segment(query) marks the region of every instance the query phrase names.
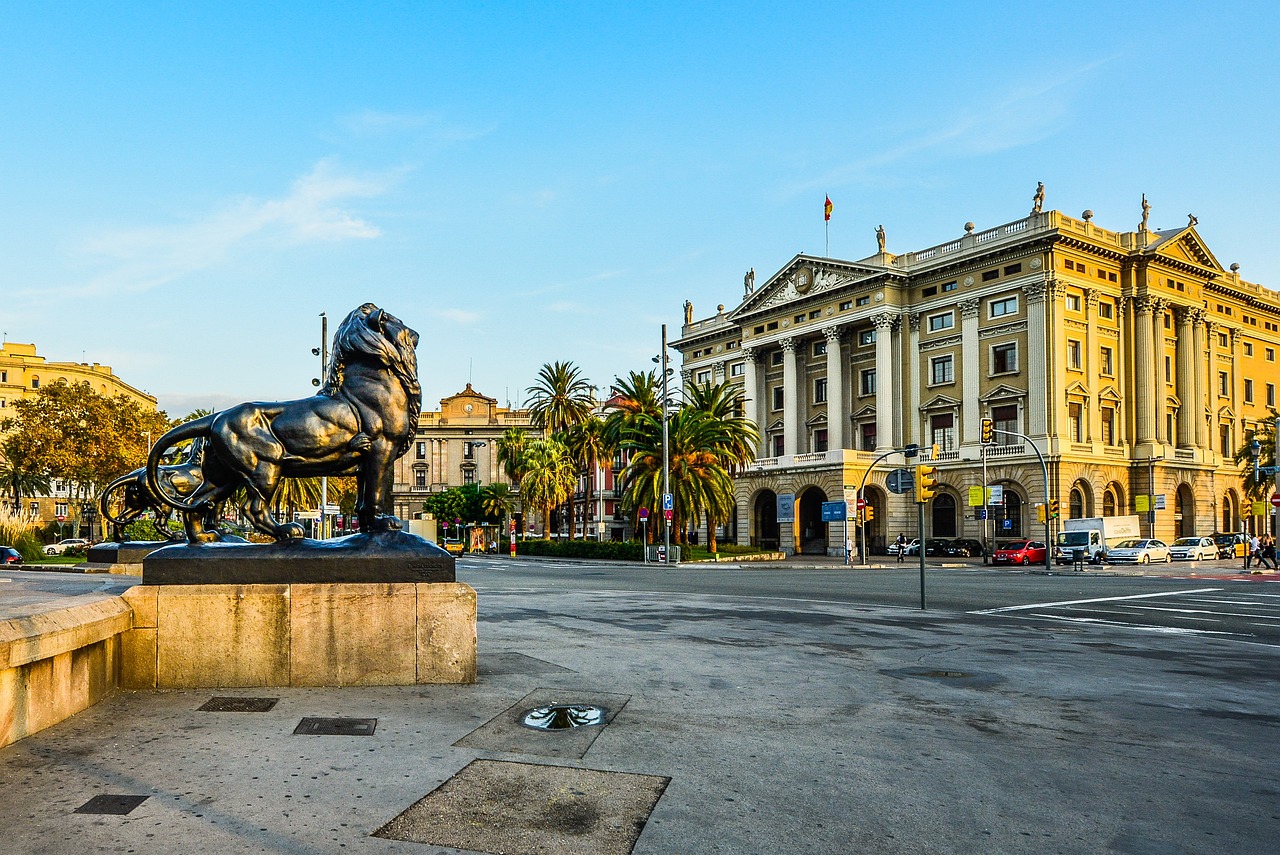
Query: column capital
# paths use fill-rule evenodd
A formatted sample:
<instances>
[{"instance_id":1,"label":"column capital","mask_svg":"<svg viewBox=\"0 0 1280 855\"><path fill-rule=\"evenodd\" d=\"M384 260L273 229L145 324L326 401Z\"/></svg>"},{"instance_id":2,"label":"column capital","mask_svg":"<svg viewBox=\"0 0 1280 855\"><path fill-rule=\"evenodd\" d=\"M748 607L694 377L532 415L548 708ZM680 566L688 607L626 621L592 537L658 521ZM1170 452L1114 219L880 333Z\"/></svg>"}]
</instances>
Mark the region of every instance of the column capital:
<instances>
[{"instance_id":1,"label":"column capital","mask_svg":"<svg viewBox=\"0 0 1280 855\"><path fill-rule=\"evenodd\" d=\"M1163 302L1157 298L1147 295L1134 297L1136 313L1140 315L1151 315L1163 309Z\"/></svg>"},{"instance_id":2,"label":"column capital","mask_svg":"<svg viewBox=\"0 0 1280 855\"><path fill-rule=\"evenodd\" d=\"M757 362L759 355L758 349L754 346L747 346L749 347L744 347L740 350L746 362L753 364Z\"/></svg>"},{"instance_id":3,"label":"column capital","mask_svg":"<svg viewBox=\"0 0 1280 855\"><path fill-rule=\"evenodd\" d=\"M1047 286L1045 280L1032 282L1025 286L1024 291L1028 304L1039 304L1045 301L1047 294Z\"/></svg>"},{"instance_id":4,"label":"column capital","mask_svg":"<svg viewBox=\"0 0 1280 855\"><path fill-rule=\"evenodd\" d=\"M1085 303L1091 314L1096 313L1100 300L1100 292L1095 288L1084 288L1084 295Z\"/></svg>"},{"instance_id":5,"label":"column capital","mask_svg":"<svg viewBox=\"0 0 1280 855\"><path fill-rule=\"evenodd\" d=\"M907 315L908 324L910 332L919 332L922 317L922 313L918 312L912 312Z\"/></svg>"},{"instance_id":6,"label":"column capital","mask_svg":"<svg viewBox=\"0 0 1280 855\"><path fill-rule=\"evenodd\" d=\"M981 301L976 298L962 300L958 304L962 319L970 320L978 317Z\"/></svg>"},{"instance_id":7,"label":"column capital","mask_svg":"<svg viewBox=\"0 0 1280 855\"><path fill-rule=\"evenodd\" d=\"M797 339L794 337L788 337L779 341L779 345L784 352L795 354L797 346Z\"/></svg>"},{"instance_id":8,"label":"column capital","mask_svg":"<svg viewBox=\"0 0 1280 855\"><path fill-rule=\"evenodd\" d=\"M900 316L889 312L881 312L871 318L872 322L877 330L892 330L896 329L900 326L901 320Z\"/></svg>"},{"instance_id":9,"label":"column capital","mask_svg":"<svg viewBox=\"0 0 1280 855\"><path fill-rule=\"evenodd\" d=\"M827 327L822 330L824 337L829 344L839 344L845 336L846 331L844 327L840 326Z\"/></svg>"},{"instance_id":10,"label":"column capital","mask_svg":"<svg viewBox=\"0 0 1280 855\"><path fill-rule=\"evenodd\" d=\"M1229 326L1226 328L1230 338L1230 342L1232 347L1236 346L1242 337L1242 331L1239 327Z\"/></svg>"}]
</instances>

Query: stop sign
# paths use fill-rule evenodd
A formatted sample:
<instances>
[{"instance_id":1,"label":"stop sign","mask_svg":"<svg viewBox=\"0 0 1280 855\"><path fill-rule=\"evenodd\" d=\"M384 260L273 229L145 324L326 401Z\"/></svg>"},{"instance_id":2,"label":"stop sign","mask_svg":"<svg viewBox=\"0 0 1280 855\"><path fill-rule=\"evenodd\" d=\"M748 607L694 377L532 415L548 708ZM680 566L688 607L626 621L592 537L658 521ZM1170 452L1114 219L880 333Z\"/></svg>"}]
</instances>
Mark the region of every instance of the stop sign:
<instances>
[{"instance_id":1,"label":"stop sign","mask_svg":"<svg viewBox=\"0 0 1280 855\"><path fill-rule=\"evenodd\" d=\"M1276 493L1271 496L1270 503L1275 507L1280 508L1280 493Z\"/></svg>"}]
</instances>

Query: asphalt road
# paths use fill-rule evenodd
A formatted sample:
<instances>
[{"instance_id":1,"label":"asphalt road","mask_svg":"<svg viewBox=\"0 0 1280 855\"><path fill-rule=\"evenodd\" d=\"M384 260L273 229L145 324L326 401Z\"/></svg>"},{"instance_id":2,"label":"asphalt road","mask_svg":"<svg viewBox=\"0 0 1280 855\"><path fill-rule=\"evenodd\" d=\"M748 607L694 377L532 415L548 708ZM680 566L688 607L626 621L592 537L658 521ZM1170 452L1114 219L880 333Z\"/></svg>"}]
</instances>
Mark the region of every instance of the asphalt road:
<instances>
[{"instance_id":1,"label":"asphalt road","mask_svg":"<svg viewBox=\"0 0 1280 855\"><path fill-rule=\"evenodd\" d=\"M1280 575L1243 575L1235 562L1221 561L1169 565L1155 570L1159 575L1115 575L1062 568L1061 574L986 567L976 561L961 568L926 565L923 596L926 609L965 614L977 621L1006 620L1054 622L1079 626L1104 625L1136 632L1203 634L1240 642L1280 647ZM481 592L518 589L540 592L559 590L716 595L728 597L915 608L921 605L921 582L918 564L862 569L837 565L816 569L770 565L742 566L683 565L664 569L617 563L463 556L458 565L458 578Z\"/></svg>"}]
</instances>

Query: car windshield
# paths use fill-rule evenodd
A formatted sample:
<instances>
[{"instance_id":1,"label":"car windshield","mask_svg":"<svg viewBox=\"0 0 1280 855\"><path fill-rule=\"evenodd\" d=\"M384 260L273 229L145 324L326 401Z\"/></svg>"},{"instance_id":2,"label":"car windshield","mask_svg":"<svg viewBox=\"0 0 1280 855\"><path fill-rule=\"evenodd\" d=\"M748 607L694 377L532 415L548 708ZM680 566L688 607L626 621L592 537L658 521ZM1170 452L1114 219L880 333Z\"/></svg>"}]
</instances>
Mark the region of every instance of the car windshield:
<instances>
[{"instance_id":1,"label":"car windshield","mask_svg":"<svg viewBox=\"0 0 1280 855\"><path fill-rule=\"evenodd\" d=\"M1002 545L998 548L1005 550L1019 550L1023 549L1027 546L1027 542L1023 541L1016 542L1010 542Z\"/></svg>"},{"instance_id":2,"label":"car windshield","mask_svg":"<svg viewBox=\"0 0 1280 855\"><path fill-rule=\"evenodd\" d=\"M1131 540L1127 540L1119 543L1116 548L1127 549L1132 549L1139 548L1144 545L1145 541Z\"/></svg>"},{"instance_id":3,"label":"car windshield","mask_svg":"<svg viewBox=\"0 0 1280 855\"><path fill-rule=\"evenodd\" d=\"M1196 537L1183 537L1174 541L1171 545L1176 546L1195 546L1200 544L1200 538Z\"/></svg>"}]
</instances>

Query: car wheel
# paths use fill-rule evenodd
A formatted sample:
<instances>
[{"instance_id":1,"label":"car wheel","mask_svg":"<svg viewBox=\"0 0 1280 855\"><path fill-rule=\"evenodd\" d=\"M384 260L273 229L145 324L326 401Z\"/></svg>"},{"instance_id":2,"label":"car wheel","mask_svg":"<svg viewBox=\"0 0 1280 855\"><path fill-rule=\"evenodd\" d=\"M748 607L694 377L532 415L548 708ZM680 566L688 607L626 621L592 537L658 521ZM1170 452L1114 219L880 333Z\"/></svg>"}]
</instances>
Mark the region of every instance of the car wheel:
<instances>
[{"instance_id":1,"label":"car wheel","mask_svg":"<svg viewBox=\"0 0 1280 855\"><path fill-rule=\"evenodd\" d=\"M44 554L51 556L56 555L56 550L52 547L46 547L44 550Z\"/></svg>"},{"instance_id":2,"label":"car wheel","mask_svg":"<svg viewBox=\"0 0 1280 855\"><path fill-rule=\"evenodd\" d=\"M1149 563L1149 557L1147 554L1143 554L1140 559L1140 563L1145 565Z\"/></svg>"},{"instance_id":3,"label":"car wheel","mask_svg":"<svg viewBox=\"0 0 1280 855\"><path fill-rule=\"evenodd\" d=\"M1029 565L1030 564L1030 560L1028 556L1023 556L1022 561L1021 563L1025 566Z\"/></svg>"}]
</instances>

